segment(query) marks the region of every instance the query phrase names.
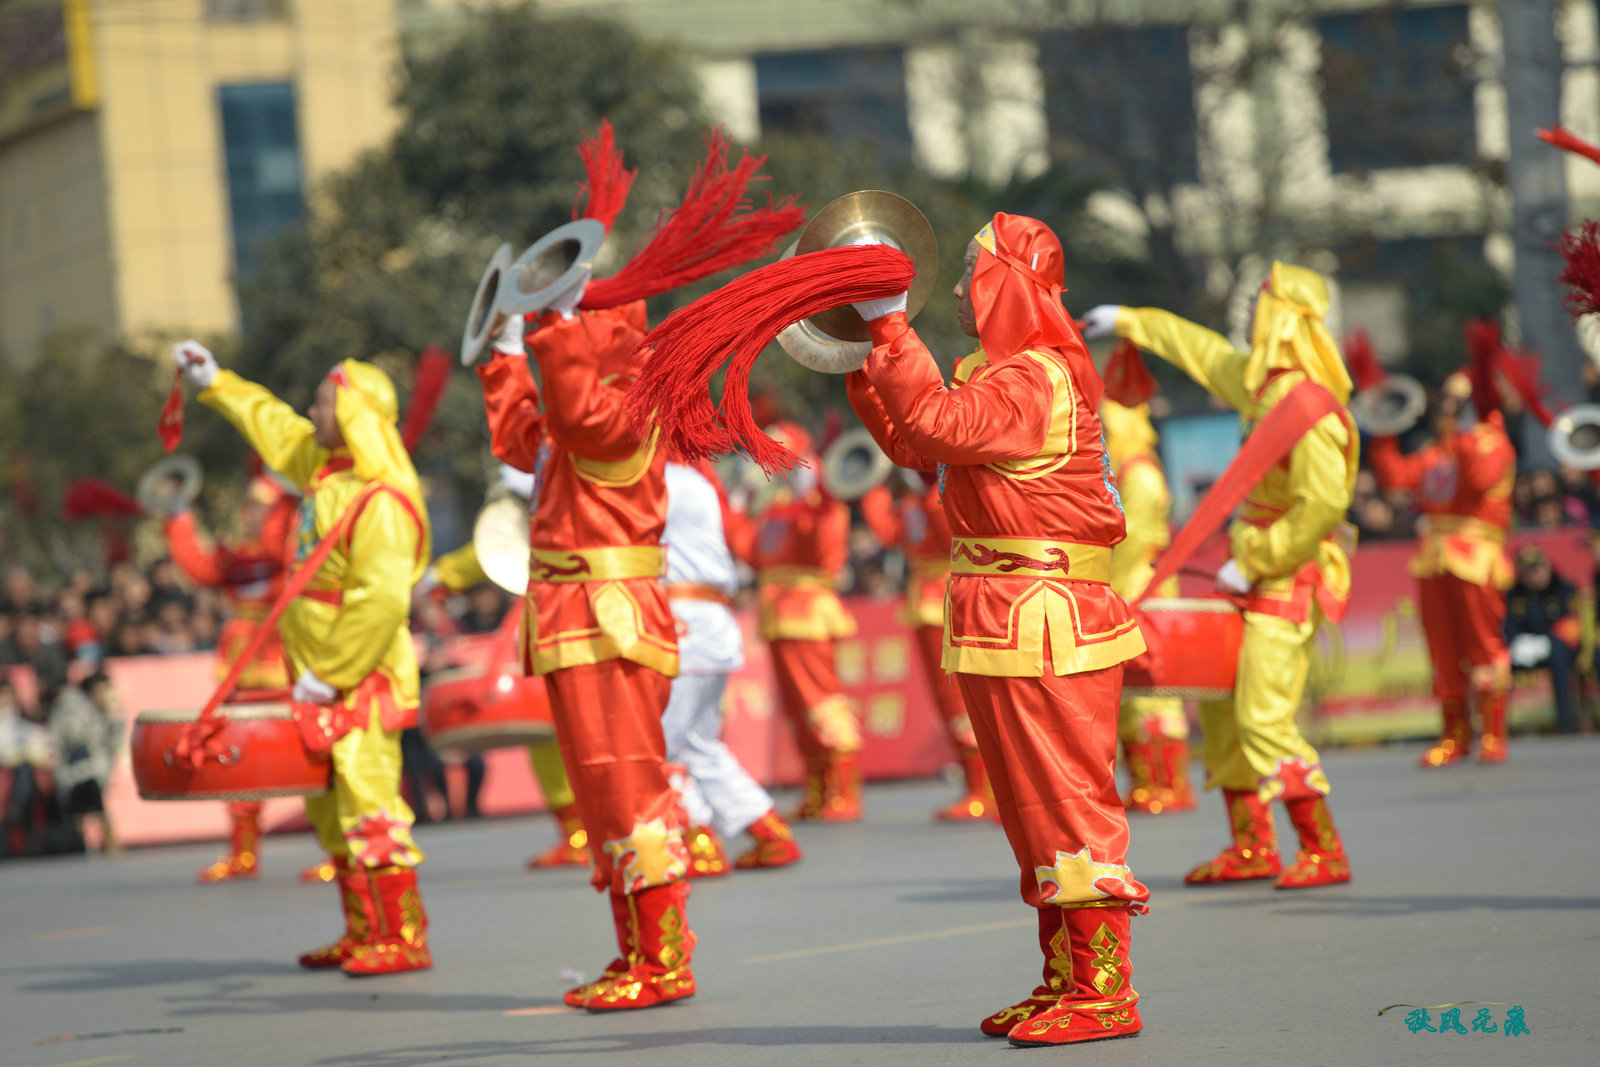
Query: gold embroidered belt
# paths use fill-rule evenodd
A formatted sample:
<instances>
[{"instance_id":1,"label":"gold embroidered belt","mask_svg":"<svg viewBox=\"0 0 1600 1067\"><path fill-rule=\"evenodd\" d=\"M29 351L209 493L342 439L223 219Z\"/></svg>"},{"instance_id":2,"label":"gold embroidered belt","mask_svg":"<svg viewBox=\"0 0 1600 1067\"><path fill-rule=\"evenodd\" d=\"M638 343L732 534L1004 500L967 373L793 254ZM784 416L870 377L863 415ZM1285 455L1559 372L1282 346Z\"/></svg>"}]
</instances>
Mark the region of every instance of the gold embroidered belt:
<instances>
[{"instance_id":1,"label":"gold embroidered belt","mask_svg":"<svg viewBox=\"0 0 1600 1067\"><path fill-rule=\"evenodd\" d=\"M1111 549L1107 546L1039 539L994 537L990 538L954 538L952 544L951 575L1037 576L1087 582L1109 583L1111 569Z\"/></svg>"},{"instance_id":2,"label":"gold embroidered belt","mask_svg":"<svg viewBox=\"0 0 1600 1067\"><path fill-rule=\"evenodd\" d=\"M835 576L827 570L800 566L771 566L757 572L757 583L762 586L769 585L816 587L834 590L836 582Z\"/></svg>"},{"instance_id":3,"label":"gold embroidered belt","mask_svg":"<svg viewBox=\"0 0 1600 1067\"><path fill-rule=\"evenodd\" d=\"M731 600L723 590L711 585L700 583L678 582L667 584L666 589L668 600L694 600L718 603L727 606L731 604Z\"/></svg>"},{"instance_id":4,"label":"gold embroidered belt","mask_svg":"<svg viewBox=\"0 0 1600 1067\"><path fill-rule=\"evenodd\" d=\"M1497 544L1503 544L1506 538L1506 530L1487 522L1470 517L1451 515L1429 515L1424 518L1422 531L1425 535L1464 535L1485 540Z\"/></svg>"},{"instance_id":5,"label":"gold embroidered belt","mask_svg":"<svg viewBox=\"0 0 1600 1067\"><path fill-rule=\"evenodd\" d=\"M532 548L530 554L530 577L532 581L557 583L613 580L633 578L659 578L665 575L666 553L660 546L617 546L585 549L555 550Z\"/></svg>"}]
</instances>

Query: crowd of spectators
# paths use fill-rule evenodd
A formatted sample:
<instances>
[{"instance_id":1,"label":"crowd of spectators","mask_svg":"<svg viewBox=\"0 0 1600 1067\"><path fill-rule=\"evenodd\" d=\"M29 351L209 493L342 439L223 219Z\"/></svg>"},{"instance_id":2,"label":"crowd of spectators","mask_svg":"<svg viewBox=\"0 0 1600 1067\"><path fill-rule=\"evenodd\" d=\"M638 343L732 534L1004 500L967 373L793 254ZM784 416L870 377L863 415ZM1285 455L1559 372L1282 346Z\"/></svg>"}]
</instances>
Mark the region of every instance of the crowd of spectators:
<instances>
[{"instance_id":1,"label":"crowd of spectators","mask_svg":"<svg viewBox=\"0 0 1600 1067\"><path fill-rule=\"evenodd\" d=\"M1532 470L1517 474L1512 490L1513 526L1517 529L1552 529L1567 526L1600 527L1600 492L1585 472L1563 468L1559 470ZM1363 468L1358 474L1349 520L1358 528L1361 543L1412 539L1417 533L1417 514L1412 505L1412 493L1404 490L1383 490L1371 470Z\"/></svg>"}]
</instances>

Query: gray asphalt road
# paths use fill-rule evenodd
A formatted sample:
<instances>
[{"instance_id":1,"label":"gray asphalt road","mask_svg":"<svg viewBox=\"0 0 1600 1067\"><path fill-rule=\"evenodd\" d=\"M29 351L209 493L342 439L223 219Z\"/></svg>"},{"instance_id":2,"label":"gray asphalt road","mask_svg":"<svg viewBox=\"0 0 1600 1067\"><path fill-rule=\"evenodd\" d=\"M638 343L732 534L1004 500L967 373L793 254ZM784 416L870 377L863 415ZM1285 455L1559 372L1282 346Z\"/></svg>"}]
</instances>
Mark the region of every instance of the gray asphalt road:
<instances>
[{"instance_id":1,"label":"gray asphalt road","mask_svg":"<svg viewBox=\"0 0 1600 1067\"><path fill-rule=\"evenodd\" d=\"M701 993L681 1005L601 1017L562 1008L563 970L591 973L611 956L605 906L577 872L528 874L521 861L554 835L542 818L425 829L420 838L431 859L422 873L437 967L429 973L363 980L297 970L292 957L336 933L333 890L296 884L293 873L315 855L309 837L268 841L266 877L253 883L201 888L191 879L210 847L145 850L117 857L0 864L0 1064L10 1067L110 1064L371 1067L522 1062L680 1064L930 1064L995 1062L997 1057L1121 1064L1600 1063L1595 981L1600 974L1600 860L1595 823L1600 740L1518 740L1509 766L1415 772L1415 745L1329 754L1335 814L1353 854L1354 884L1295 894L1260 885L1186 890L1180 874L1223 842L1224 826L1214 793L1198 813L1135 821L1132 867L1153 890L1153 913L1134 922L1133 962L1146 1028L1138 1037L1062 1050L1014 1050L977 1032L980 1017L1026 993L1039 973L1030 915L1016 899L1017 872L997 827L933 825L926 816L952 789L930 782L873 787L865 824L802 830L807 859L800 867L697 883L690 918L701 939L694 965ZM1487 1001L1497 1033L1409 1033L1400 1004L1429 1005ZM1509 1037L1499 1028L1510 1005L1523 1006L1529 1034Z\"/></svg>"}]
</instances>

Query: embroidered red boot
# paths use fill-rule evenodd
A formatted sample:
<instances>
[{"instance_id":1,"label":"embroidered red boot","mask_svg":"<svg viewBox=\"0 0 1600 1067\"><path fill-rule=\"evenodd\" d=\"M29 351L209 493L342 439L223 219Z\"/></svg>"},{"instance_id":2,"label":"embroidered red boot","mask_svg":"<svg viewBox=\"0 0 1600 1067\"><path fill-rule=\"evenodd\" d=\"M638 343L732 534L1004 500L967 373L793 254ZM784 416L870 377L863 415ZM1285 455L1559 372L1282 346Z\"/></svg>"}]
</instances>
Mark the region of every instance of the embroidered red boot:
<instances>
[{"instance_id":1,"label":"embroidered red boot","mask_svg":"<svg viewBox=\"0 0 1600 1067\"><path fill-rule=\"evenodd\" d=\"M1324 796L1285 801L1289 816L1300 838L1300 847L1295 862L1278 877L1275 885L1280 889L1294 889L1349 882L1351 877L1348 861Z\"/></svg>"},{"instance_id":2,"label":"embroidered red boot","mask_svg":"<svg viewBox=\"0 0 1600 1067\"><path fill-rule=\"evenodd\" d=\"M684 842L689 855L688 878L714 877L726 875L730 869L722 841L713 829L708 827L689 825L684 832Z\"/></svg>"},{"instance_id":3,"label":"embroidered red boot","mask_svg":"<svg viewBox=\"0 0 1600 1067\"><path fill-rule=\"evenodd\" d=\"M962 746L959 756L965 780L965 794L950 805L935 812L934 817L937 821L965 821L996 820L997 810L991 784L978 749Z\"/></svg>"},{"instance_id":4,"label":"embroidered red boot","mask_svg":"<svg viewBox=\"0 0 1600 1067\"><path fill-rule=\"evenodd\" d=\"M588 848L588 836L575 803L557 809L552 813L559 822L561 840L546 851L529 858L526 866L533 870L566 867L580 867L590 865L591 858Z\"/></svg>"},{"instance_id":5,"label":"embroidered red boot","mask_svg":"<svg viewBox=\"0 0 1600 1067\"><path fill-rule=\"evenodd\" d=\"M1129 810L1149 814L1159 814L1165 807L1159 784L1156 742L1139 739L1123 741L1124 761L1129 773L1131 786L1129 793L1123 799L1124 807Z\"/></svg>"},{"instance_id":6,"label":"embroidered red boot","mask_svg":"<svg viewBox=\"0 0 1600 1067\"><path fill-rule=\"evenodd\" d=\"M635 951L629 968L623 973L595 983L583 1005L592 1012L647 1008L692 996L696 990L690 964L696 938L687 924L686 904L690 889L686 880L680 880L667 885L646 888L627 895L632 912Z\"/></svg>"},{"instance_id":7,"label":"embroidered red boot","mask_svg":"<svg viewBox=\"0 0 1600 1067\"><path fill-rule=\"evenodd\" d=\"M1446 699L1441 701L1442 729L1440 741L1423 753L1419 761L1419 766L1426 769L1450 765L1466 759L1471 749L1472 729L1464 701L1459 699Z\"/></svg>"},{"instance_id":8,"label":"embroidered red boot","mask_svg":"<svg viewBox=\"0 0 1600 1067\"><path fill-rule=\"evenodd\" d=\"M1105 906L1095 903L1061 908L1071 960L1071 990L1052 1007L1016 1024L1008 1035L1012 1046L1036 1048L1131 1036L1143 1029L1137 1006L1139 995L1131 985L1132 968L1129 958L1131 908L1121 901Z\"/></svg>"},{"instance_id":9,"label":"embroidered red boot","mask_svg":"<svg viewBox=\"0 0 1600 1067\"><path fill-rule=\"evenodd\" d=\"M635 950L632 912L627 895L612 889L610 893L610 902L619 955L608 964L596 980L575 987L564 994L563 1002L572 1007L583 1008L602 984L626 972L634 961Z\"/></svg>"},{"instance_id":10,"label":"embroidered red boot","mask_svg":"<svg viewBox=\"0 0 1600 1067\"><path fill-rule=\"evenodd\" d=\"M858 752L834 752L825 753L823 764L823 804L818 819L824 822L851 822L860 820L862 816L861 791L861 777Z\"/></svg>"},{"instance_id":11,"label":"embroidered red boot","mask_svg":"<svg viewBox=\"0 0 1600 1067\"><path fill-rule=\"evenodd\" d=\"M1156 743L1157 774L1164 797L1164 811L1169 813L1194 810L1198 805L1188 773L1189 763L1189 746L1186 738L1161 737Z\"/></svg>"},{"instance_id":12,"label":"embroidered red boot","mask_svg":"<svg viewBox=\"0 0 1600 1067\"><path fill-rule=\"evenodd\" d=\"M341 968L347 975L362 976L396 973L432 968L432 960L426 937L428 922L416 882L415 868L394 866L385 868L362 868L353 872L353 878L367 878L377 907L379 924L372 939L353 948Z\"/></svg>"},{"instance_id":13,"label":"embroidered red boot","mask_svg":"<svg viewBox=\"0 0 1600 1067\"><path fill-rule=\"evenodd\" d=\"M800 804L790 815L790 820L798 822L819 820L822 816L824 801L824 767L826 760L826 754L805 755L805 772L804 795Z\"/></svg>"},{"instance_id":14,"label":"embroidered red boot","mask_svg":"<svg viewBox=\"0 0 1600 1067\"><path fill-rule=\"evenodd\" d=\"M1502 690L1479 690L1478 703L1482 727L1479 760L1480 764L1499 764L1507 761L1508 751L1507 693Z\"/></svg>"},{"instance_id":15,"label":"embroidered red boot","mask_svg":"<svg viewBox=\"0 0 1600 1067\"><path fill-rule=\"evenodd\" d=\"M346 931L339 939L331 944L304 954L298 958L299 965L309 969L338 967L346 961L357 946L370 942L379 924L376 902L371 895L371 885L364 875L352 874L345 857L335 857L326 862L335 870L335 880L346 922Z\"/></svg>"},{"instance_id":16,"label":"embroidered red boot","mask_svg":"<svg viewBox=\"0 0 1600 1067\"><path fill-rule=\"evenodd\" d=\"M1281 868L1270 807L1262 802L1255 791L1223 789L1223 796L1228 810L1234 842L1213 859L1194 868L1184 878L1188 885L1208 884L1269 878L1279 875Z\"/></svg>"},{"instance_id":17,"label":"embroidered red boot","mask_svg":"<svg viewBox=\"0 0 1600 1067\"><path fill-rule=\"evenodd\" d=\"M259 823L261 803L254 802L227 805L232 821L228 854L204 868L198 873L197 880L203 884L246 878L259 877L258 846L260 834Z\"/></svg>"},{"instance_id":18,"label":"embroidered red boot","mask_svg":"<svg viewBox=\"0 0 1600 1067\"><path fill-rule=\"evenodd\" d=\"M788 824L772 809L746 829L755 842L755 846L740 856L735 862L735 868L742 869L776 868L792 864L802 859L802 853Z\"/></svg>"},{"instance_id":19,"label":"embroidered red boot","mask_svg":"<svg viewBox=\"0 0 1600 1067\"><path fill-rule=\"evenodd\" d=\"M1066 940L1068 936L1060 907L1046 906L1038 909L1040 947L1044 957L1043 984L1035 988L1027 999L994 1013L980 1023L981 1033L993 1037L1006 1037L1018 1025L1056 1006L1063 994L1070 990L1072 963Z\"/></svg>"}]
</instances>

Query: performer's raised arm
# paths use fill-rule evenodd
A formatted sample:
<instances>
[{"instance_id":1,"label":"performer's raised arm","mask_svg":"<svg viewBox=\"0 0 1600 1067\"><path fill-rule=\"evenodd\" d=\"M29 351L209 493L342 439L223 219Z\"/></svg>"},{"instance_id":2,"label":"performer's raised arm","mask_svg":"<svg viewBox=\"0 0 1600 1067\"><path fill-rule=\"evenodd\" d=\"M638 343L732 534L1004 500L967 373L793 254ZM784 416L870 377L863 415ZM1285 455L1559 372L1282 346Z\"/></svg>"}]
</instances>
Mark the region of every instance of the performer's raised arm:
<instances>
[{"instance_id":1,"label":"performer's raised arm","mask_svg":"<svg viewBox=\"0 0 1600 1067\"><path fill-rule=\"evenodd\" d=\"M487 419L491 434L491 451L502 462L522 471L534 471L545 430L545 416L540 407L538 386L527 363L524 336L525 323L521 316L510 316L492 343L492 359L476 368L483 391Z\"/></svg>"},{"instance_id":2,"label":"performer's raised arm","mask_svg":"<svg viewBox=\"0 0 1600 1067\"><path fill-rule=\"evenodd\" d=\"M1116 310L1114 330L1118 336L1176 366L1214 395L1237 410L1243 410L1249 403L1250 392L1244 385L1249 356L1237 349L1222 335L1161 309L1121 307Z\"/></svg>"},{"instance_id":3,"label":"performer's raised arm","mask_svg":"<svg viewBox=\"0 0 1600 1067\"><path fill-rule=\"evenodd\" d=\"M201 541L193 511L182 510L168 517L164 524L164 533L172 560L192 581L201 586L220 586L225 578L220 548L214 547L208 549Z\"/></svg>"},{"instance_id":4,"label":"performer's raised arm","mask_svg":"<svg viewBox=\"0 0 1600 1067\"><path fill-rule=\"evenodd\" d=\"M616 462L633 456L644 442L644 437L632 423L625 407L625 391L631 377L596 373L600 364L624 365L644 334L630 321L625 308L610 311L544 315L529 339L533 357L538 361L545 388L544 402L548 428L575 455L598 462Z\"/></svg>"},{"instance_id":5,"label":"performer's raised arm","mask_svg":"<svg viewBox=\"0 0 1600 1067\"><path fill-rule=\"evenodd\" d=\"M298 488L303 488L328 456L328 452L316 444L312 423L266 389L218 366L213 353L191 339L174 347L174 359L192 383L201 388L199 399L222 414L261 456L266 465L286 477Z\"/></svg>"},{"instance_id":6,"label":"performer's raised arm","mask_svg":"<svg viewBox=\"0 0 1600 1067\"><path fill-rule=\"evenodd\" d=\"M847 396L853 409L881 449L897 465L929 474L936 469L936 462L918 453L906 444L887 413L882 400L869 378L860 370L849 374L846 379Z\"/></svg>"}]
</instances>

